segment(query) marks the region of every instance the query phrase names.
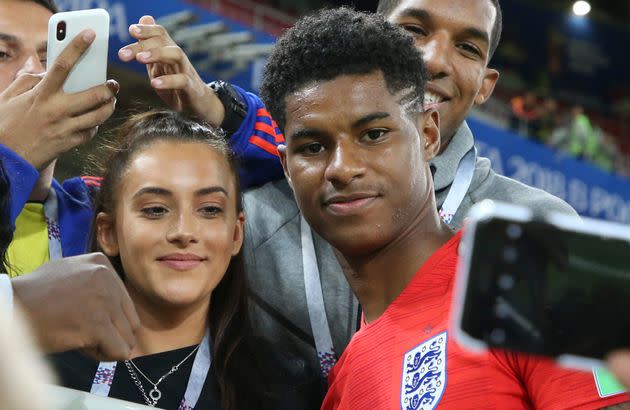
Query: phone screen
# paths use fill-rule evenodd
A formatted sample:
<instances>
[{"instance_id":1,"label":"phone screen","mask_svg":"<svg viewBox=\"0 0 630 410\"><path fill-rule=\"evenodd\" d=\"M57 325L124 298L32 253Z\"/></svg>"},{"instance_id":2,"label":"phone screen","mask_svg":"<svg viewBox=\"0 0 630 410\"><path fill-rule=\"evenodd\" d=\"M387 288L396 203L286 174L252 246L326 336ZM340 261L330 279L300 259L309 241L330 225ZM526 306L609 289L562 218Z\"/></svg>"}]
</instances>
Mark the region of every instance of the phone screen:
<instances>
[{"instance_id":1,"label":"phone screen","mask_svg":"<svg viewBox=\"0 0 630 410\"><path fill-rule=\"evenodd\" d=\"M462 329L472 337L483 341L489 346L551 356L567 354L600 359L615 348L630 346L630 241L564 230L542 222L521 223L496 218L478 222L470 262L470 270L461 324Z\"/></svg>"}]
</instances>

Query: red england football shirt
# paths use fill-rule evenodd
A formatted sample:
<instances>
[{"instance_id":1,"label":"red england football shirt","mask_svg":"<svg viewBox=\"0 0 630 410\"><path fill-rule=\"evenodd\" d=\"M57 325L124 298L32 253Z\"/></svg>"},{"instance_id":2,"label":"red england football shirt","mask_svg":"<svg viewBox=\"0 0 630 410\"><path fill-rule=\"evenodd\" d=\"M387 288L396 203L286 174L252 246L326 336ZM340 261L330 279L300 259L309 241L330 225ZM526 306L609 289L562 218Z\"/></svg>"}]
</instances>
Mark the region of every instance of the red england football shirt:
<instances>
[{"instance_id":1,"label":"red england football shirt","mask_svg":"<svg viewBox=\"0 0 630 410\"><path fill-rule=\"evenodd\" d=\"M457 250L461 236L461 231L431 256L416 274L410 283L377 320L363 326L355 335L329 376L329 390L321 409L383 410L398 409L411 410L440 408L453 409L596 409L628 401L630 397L623 393L606 398L599 398L593 373L560 369L550 360L523 354L497 351L480 354L467 352L453 338L448 328L453 283L457 262Z\"/></svg>"}]
</instances>

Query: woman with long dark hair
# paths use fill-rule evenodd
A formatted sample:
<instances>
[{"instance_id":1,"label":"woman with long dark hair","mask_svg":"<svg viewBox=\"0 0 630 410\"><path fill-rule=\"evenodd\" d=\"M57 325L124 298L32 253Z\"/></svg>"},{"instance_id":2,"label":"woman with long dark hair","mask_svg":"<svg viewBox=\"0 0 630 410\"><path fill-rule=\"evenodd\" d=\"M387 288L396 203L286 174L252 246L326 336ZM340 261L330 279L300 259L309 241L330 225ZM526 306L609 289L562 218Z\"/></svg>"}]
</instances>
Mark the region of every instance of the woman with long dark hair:
<instances>
[{"instance_id":1,"label":"woman with long dark hair","mask_svg":"<svg viewBox=\"0 0 630 410\"><path fill-rule=\"evenodd\" d=\"M98 394L168 409L226 409L265 408L263 381L257 367L248 325L244 271L240 251L243 238L244 219L237 171L233 157L221 132L174 112L156 111L133 116L121 127L110 156L106 158L93 229L93 250L105 253L122 278L143 324L136 334L137 342L130 359L122 362L98 362L76 351L54 355L51 359L65 386Z\"/></svg>"}]
</instances>

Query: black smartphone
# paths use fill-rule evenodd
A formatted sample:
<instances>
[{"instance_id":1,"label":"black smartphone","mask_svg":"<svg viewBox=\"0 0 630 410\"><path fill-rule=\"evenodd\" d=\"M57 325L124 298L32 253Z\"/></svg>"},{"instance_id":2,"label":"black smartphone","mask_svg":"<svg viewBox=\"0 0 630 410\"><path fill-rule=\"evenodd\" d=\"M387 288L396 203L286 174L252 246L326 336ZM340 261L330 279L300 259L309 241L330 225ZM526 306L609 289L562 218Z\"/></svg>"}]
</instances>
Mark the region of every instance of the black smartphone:
<instances>
[{"instance_id":1,"label":"black smartphone","mask_svg":"<svg viewBox=\"0 0 630 410\"><path fill-rule=\"evenodd\" d=\"M464 232L460 253L461 258L454 304L455 335L462 343L472 349L495 347L554 357L561 365L588 370L599 365L606 354L617 348L630 347L630 226L557 214L535 215L528 208L486 201L472 211Z\"/></svg>"}]
</instances>

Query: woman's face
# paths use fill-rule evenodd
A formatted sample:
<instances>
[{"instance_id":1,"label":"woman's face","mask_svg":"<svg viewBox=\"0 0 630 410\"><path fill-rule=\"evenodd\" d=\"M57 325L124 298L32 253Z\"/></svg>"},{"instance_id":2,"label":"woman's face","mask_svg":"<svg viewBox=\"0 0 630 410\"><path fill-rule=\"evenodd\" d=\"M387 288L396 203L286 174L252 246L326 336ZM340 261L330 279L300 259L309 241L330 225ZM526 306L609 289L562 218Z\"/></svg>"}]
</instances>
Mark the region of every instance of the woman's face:
<instances>
[{"instance_id":1,"label":"woman's face","mask_svg":"<svg viewBox=\"0 0 630 410\"><path fill-rule=\"evenodd\" d=\"M120 255L125 274L125 283L131 294L161 305L185 306L207 301L211 293L224 276L232 256L238 253L242 244L244 216L236 210L236 195L234 178L227 161L210 147L202 143L187 143L163 141L154 143L133 157L117 188L114 215L101 213L97 218L97 236L100 247L109 256Z\"/></svg>"}]
</instances>

